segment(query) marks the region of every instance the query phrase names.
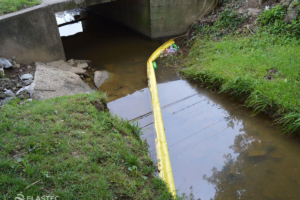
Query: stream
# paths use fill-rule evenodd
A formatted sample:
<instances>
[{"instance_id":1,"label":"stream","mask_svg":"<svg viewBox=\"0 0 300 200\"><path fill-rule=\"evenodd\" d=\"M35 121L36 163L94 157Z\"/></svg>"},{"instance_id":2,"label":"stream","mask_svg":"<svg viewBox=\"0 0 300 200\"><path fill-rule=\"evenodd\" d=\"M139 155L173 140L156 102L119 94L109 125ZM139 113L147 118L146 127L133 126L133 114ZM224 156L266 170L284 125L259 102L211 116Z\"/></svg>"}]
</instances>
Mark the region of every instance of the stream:
<instances>
[{"instance_id":1,"label":"stream","mask_svg":"<svg viewBox=\"0 0 300 200\"><path fill-rule=\"evenodd\" d=\"M193 194L196 199L200 198L204 200L215 199L249 199L254 200L285 199L300 199L300 140L283 135L280 129L272 124L272 119L262 114L252 117L252 110L247 109L227 96L216 93L200 87L181 78L173 69L158 65L156 73L160 101L165 129L176 188L179 194ZM162 44L158 41L152 41L120 25L90 13L89 18L79 22L76 29L73 24L60 27L60 31L67 59L78 59L91 60L93 69L105 70L109 73L109 77L99 89L107 93L109 100L108 106L111 112L143 127L143 139L147 140L152 158L156 161L155 144L155 133L150 93L147 87L146 61L155 49Z\"/></svg>"}]
</instances>

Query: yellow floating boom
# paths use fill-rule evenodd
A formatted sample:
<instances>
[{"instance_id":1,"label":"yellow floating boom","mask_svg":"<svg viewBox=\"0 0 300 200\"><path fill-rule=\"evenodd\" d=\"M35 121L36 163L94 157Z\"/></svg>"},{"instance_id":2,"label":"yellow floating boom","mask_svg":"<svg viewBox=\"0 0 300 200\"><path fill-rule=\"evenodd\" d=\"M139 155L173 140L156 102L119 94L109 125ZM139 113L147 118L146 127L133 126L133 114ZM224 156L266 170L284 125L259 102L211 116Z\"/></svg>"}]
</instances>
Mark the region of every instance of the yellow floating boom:
<instances>
[{"instance_id":1,"label":"yellow floating boom","mask_svg":"<svg viewBox=\"0 0 300 200\"><path fill-rule=\"evenodd\" d=\"M151 94L153 110L155 127L157 135L156 143L157 155L159 162L158 161L160 171L159 175L167 184L170 192L175 196L176 194L175 186L173 176L172 170L166 138L165 134L163 121L162 117L160 104L155 73L153 65L153 62L160 56L162 51L166 50L169 46L175 43L174 40L170 40L157 49L151 56L148 60L147 65L148 86Z\"/></svg>"}]
</instances>

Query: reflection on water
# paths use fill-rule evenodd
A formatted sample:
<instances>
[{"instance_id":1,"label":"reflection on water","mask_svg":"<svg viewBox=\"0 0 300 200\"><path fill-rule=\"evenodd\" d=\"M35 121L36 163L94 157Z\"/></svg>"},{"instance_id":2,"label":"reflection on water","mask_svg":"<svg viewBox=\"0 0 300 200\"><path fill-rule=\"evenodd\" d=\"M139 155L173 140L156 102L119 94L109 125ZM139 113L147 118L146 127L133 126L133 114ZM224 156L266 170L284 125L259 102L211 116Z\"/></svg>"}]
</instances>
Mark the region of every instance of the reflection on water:
<instances>
[{"instance_id":1,"label":"reflection on water","mask_svg":"<svg viewBox=\"0 0 300 200\"><path fill-rule=\"evenodd\" d=\"M299 140L281 135L277 127L273 127L269 118L265 116L249 117L251 112L225 96L196 87L184 80L165 82L158 85L164 123L176 187L182 193L189 193L192 185L195 198L201 198L202 200L211 199L298 199L300 192L300 151ZM123 117L138 122L144 129L143 136L149 144L152 156L155 160L155 136L150 94L147 88L142 92L137 92L124 98L109 103L110 110ZM159 71L156 76L162 76Z\"/></svg>"},{"instance_id":2,"label":"reflection on water","mask_svg":"<svg viewBox=\"0 0 300 200\"><path fill-rule=\"evenodd\" d=\"M203 200L214 199L249 199L253 200L284 199L299 199L300 193L300 144L299 139L282 136L278 128L273 126L270 119L263 115L250 117L251 112L225 96L198 87L178 77L171 69L158 66L156 73L164 123L176 187L180 193L189 193L192 185L195 198L199 198ZM88 59L92 61L93 66L100 70L106 70L110 73L110 77L100 89L106 91L111 101L108 106L113 113L138 123L144 128L143 138L149 143L152 157L156 160L155 149L155 136L151 102L151 98L147 87L146 70L146 60L161 43L149 41L138 35L102 19L95 18L87 21L83 21L83 33L63 39L64 45L68 59Z\"/></svg>"},{"instance_id":3,"label":"reflection on water","mask_svg":"<svg viewBox=\"0 0 300 200\"><path fill-rule=\"evenodd\" d=\"M81 21L77 21L79 22L74 23L59 27L59 32L61 37L74 35L78 33L83 32L83 30ZM81 10L76 9L78 10L67 11L56 13L56 20L58 25L62 25L62 24L70 22L75 21L75 16L79 16L81 11Z\"/></svg>"}]
</instances>

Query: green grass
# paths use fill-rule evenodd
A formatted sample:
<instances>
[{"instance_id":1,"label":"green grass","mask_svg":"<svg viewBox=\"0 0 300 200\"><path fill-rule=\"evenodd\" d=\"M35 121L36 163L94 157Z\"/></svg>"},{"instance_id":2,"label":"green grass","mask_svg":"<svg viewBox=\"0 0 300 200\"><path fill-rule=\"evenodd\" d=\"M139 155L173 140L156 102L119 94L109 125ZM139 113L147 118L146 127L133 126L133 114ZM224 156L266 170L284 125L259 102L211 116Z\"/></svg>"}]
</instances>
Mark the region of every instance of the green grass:
<instances>
[{"instance_id":1,"label":"green grass","mask_svg":"<svg viewBox=\"0 0 300 200\"><path fill-rule=\"evenodd\" d=\"M97 93L62 97L43 101L34 101L19 105L15 101L0 110L0 199L14 199L20 192L25 196L47 196L54 195L64 199L173 199L167 190L165 183L154 175L156 167L148 155L147 145L140 138L141 132L140 128L103 110L105 106L105 95ZM100 109L99 112L94 105Z\"/></svg>"},{"instance_id":2,"label":"green grass","mask_svg":"<svg viewBox=\"0 0 300 200\"><path fill-rule=\"evenodd\" d=\"M41 3L41 0L0 0L0 15L1 15L13 12L20 10L37 5Z\"/></svg>"},{"instance_id":3,"label":"green grass","mask_svg":"<svg viewBox=\"0 0 300 200\"><path fill-rule=\"evenodd\" d=\"M186 77L202 83L211 89L217 89L222 93L226 93L235 97L243 101L246 106L254 108L253 114L264 112L274 117L276 123L283 127L284 133L291 134L300 134L300 59L299 55L300 51L300 16L288 23L284 22L283 19L286 13L286 8L277 6L269 10L266 10L260 14L257 21L258 31L254 34L249 32L245 34L238 35L235 31L238 26L244 18L235 14L234 10L222 12L213 26L197 24L193 26L197 37L185 62L185 67L179 69ZM221 31L220 24L224 25L227 32ZM223 22L226 19L229 23ZM225 17L231 15L232 17Z\"/></svg>"},{"instance_id":4,"label":"green grass","mask_svg":"<svg viewBox=\"0 0 300 200\"><path fill-rule=\"evenodd\" d=\"M288 117L287 113L300 113L300 71L299 42L296 40L289 40L283 37L278 37L269 35L241 37L237 36L227 36L220 41L216 41L204 39L198 39L192 48L186 62L186 67L180 70L186 76L196 81L202 82L211 88L215 88L245 101L246 105L254 108L254 114L263 111L271 115ZM298 117L286 124L284 118L280 119L278 122L283 124L287 133L299 133L299 129L298 122L291 127L287 126L293 124Z\"/></svg>"}]
</instances>

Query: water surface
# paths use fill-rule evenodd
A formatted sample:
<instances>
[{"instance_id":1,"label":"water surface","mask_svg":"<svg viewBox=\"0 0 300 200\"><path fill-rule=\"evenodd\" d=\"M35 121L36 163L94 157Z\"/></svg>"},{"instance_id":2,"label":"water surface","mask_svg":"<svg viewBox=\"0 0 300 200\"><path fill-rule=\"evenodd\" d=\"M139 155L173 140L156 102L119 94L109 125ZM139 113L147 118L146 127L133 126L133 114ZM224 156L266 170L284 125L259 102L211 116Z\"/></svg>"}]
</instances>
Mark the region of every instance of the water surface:
<instances>
[{"instance_id":1,"label":"water surface","mask_svg":"<svg viewBox=\"0 0 300 200\"><path fill-rule=\"evenodd\" d=\"M237 102L227 97L202 88L183 80L170 68L159 66L156 73L164 123L176 187L180 193L190 193L192 188L194 196L203 200L214 199L246 199L257 200L280 199L300 199L300 140L296 138L283 136L278 128L272 125L271 119L263 115L259 115L255 117L250 117L252 111L244 108ZM153 42L127 29L102 18L94 18L82 22L83 32L63 39L64 48L68 59L90 59L94 68L110 71L111 77L99 88L107 93L110 99L108 106L112 112L124 118L137 122L143 127L143 138L147 140L152 157L156 160L155 149L155 132L153 122L151 99L147 86L146 69L146 61L153 51L159 46L161 42Z\"/></svg>"}]
</instances>

